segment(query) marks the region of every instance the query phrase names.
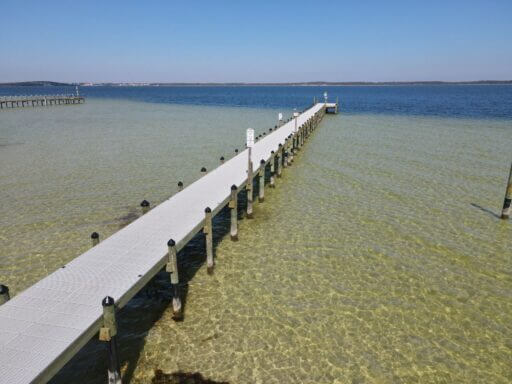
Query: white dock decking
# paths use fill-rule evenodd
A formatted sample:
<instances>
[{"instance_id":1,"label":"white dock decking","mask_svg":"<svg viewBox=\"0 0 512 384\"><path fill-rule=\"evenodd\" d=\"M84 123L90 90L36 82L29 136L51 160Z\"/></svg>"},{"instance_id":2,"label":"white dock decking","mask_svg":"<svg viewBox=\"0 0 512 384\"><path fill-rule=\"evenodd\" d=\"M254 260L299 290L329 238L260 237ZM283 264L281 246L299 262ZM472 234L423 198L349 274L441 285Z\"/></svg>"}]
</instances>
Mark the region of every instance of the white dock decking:
<instances>
[{"instance_id":1,"label":"white dock decking","mask_svg":"<svg viewBox=\"0 0 512 384\"><path fill-rule=\"evenodd\" d=\"M110 237L0 306L0 384L46 383L98 332L102 322L102 298L112 295L118 308L123 307L167 262L167 241L173 237L178 251L204 226L205 207L210 207L215 216L230 200L230 188L234 183L239 189L247 183L248 150L245 150L207 174ZM272 151L277 151L279 145L293 132L296 123L292 120L255 143L252 154L256 176L261 158L268 162ZM318 103L297 117L299 127L325 107L334 108L335 104Z\"/></svg>"}]
</instances>

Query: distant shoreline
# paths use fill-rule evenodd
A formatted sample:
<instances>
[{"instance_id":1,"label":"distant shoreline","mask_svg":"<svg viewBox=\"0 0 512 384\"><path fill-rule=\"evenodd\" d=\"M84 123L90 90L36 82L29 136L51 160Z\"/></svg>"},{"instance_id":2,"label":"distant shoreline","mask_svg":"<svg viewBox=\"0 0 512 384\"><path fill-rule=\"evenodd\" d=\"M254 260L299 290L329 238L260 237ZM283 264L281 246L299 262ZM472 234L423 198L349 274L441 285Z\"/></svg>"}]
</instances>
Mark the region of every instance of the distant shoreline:
<instances>
[{"instance_id":1,"label":"distant shoreline","mask_svg":"<svg viewBox=\"0 0 512 384\"><path fill-rule=\"evenodd\" d=\"M443 81L413 81L381 82L274 82L264 83L258 82L252 83L248 82L208 83L165 83L161 82L125 83L107 82L109 83L67 83L44 81L13 82L5 83L0 83L0 87L19 86L77 86L101 86L124 87L129 87L152 86L156 87L175 86L393 86L416 85L512 85L512 80L481 80L479 81L457 81L453 82Z\"/></svg>"}]
</instances>

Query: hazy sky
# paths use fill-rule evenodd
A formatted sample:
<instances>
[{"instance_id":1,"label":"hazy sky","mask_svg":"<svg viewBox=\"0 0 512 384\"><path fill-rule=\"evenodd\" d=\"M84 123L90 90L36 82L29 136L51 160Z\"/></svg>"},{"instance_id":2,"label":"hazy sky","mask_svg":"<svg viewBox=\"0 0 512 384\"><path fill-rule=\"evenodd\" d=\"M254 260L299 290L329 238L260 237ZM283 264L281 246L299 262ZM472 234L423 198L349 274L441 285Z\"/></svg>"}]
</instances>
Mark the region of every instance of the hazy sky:
<instances>
[{"instance_id":1,"label":"hazy sky","mask_svg":"<svg viewBox=\"0 0 512 384\"><path fill-rule=\"evenodd\" d=\"M51 1L5 1L0 3L0 82L36 80L70 81L187 82L366 81L449 80L512 79L512 0L496 1L449 0L367 1L170 1Z\"/></svg>"}]
</instances>

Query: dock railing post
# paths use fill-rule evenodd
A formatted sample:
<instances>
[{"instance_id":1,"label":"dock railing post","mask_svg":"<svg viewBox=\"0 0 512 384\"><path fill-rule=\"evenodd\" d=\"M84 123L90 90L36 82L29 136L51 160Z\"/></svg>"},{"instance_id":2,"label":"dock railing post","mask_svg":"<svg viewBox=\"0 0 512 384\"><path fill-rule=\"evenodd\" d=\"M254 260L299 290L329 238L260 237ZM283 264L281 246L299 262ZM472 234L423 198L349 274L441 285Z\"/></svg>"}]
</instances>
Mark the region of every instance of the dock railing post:
<instances>
[{"instance_id":1,"label":"dock railing post","mask_svg":"<svg viewBox=\"0 0 512 384\"><path fill-rule=\"evenodd\" d=\"M91 237L92 244L92 248L93 247L100 243L98 242L100 241L98 232L93 232L90 237Z\"/></svg>"},{"instance_id":2,"label":"dock railing post","mask_svg":"<svg viewBox=\"0 0 512 384\"><path fill-rule=\"evenodd\" d=\"M213 272L214 267L213 252L212 219L212 212L210 207L205 207L205 221L203 229L203 233L205 234L206 247L207 259L207 273L211 275Z\"/></svg>"},{"instance_id":3,"label":"dock railing post","mask_svg":"<svg viewBox=\"0 0 512 384\"><path fill-rule=\"evenodd\" d=\"M511 211L512 191L512 163L510 169L509 174L506 191L504 201L501 217L501 218L505 220L509 219Z\"/></svg>"},{"instance_id":4,"label":"dock railing post","mask_svg":"<svg viewBox=\"0 0 512 384\"><path fill-rule=\"evenodd\" d=\"M114 299L108 295L102 300L103 312L103 325L100 329L99 335L99 339L108 343L109 364L108 365L108 384L122 384L120 370L119 359L117 349L117 327L115 315L115 310Z\"/></svg>"},{"instance_id":5,"label":"dock railing post","mask_svg":"<svg viewBox=\"0 0 512 384\"><path fill-rule=\"evenodd\" d=\"M265 173L266 163L264 159L261 159L260 163L259 176L259 182L258 201L260 202L264 202L264 191L265 177Z\"/></svg>"},{"instance_id":6,"label":"dock railing post","mask_svg":"<svg viewBox=\"0 0 512 384\"><path fill-rule=\"evenodd\" d=\"M179 288L179 277L177 259L177 253L175 240L171 239L167 242L168 250L168 260L166 266L166 271L169 272L170 276L171 285L173 286L173 301L172 299L173 316L174 320L180 320L182 317L182 309L180 293Z\"/></svg>"},{"instance_id":7,"label":"dock railing post","mask_svg":"<svg viewBox=\"0 0 512 384\"><path fill-rule=\"evenodd\" d=\"M179 181L177 185L178 185L178 192L181 192L183 189L183 182L181 181Z\"/></svg>"},{"instance_id":8,"label":"dock railing post","mask_svg":"<svg viewBox=\"0 0 512 384\"><path fill-rule=\"evenodd\" d=\"M230 213L231 219L231 226L230 230L231 240L234 241L238 241L238 228L237 224L238 214L238 203L237 201L238 189L236 185L231 185L231 193L230 200L228 205L231 211Z\"/></svg>"},{"instance_id":9,"label":"dock railing post","mask_svg":"<svg viewBox=\"0 0 512 384\"><path fill-rule=\"evenodd\" d=\"M0 284L0 306L10 300L9 288L6 285Z\"/></svg>"}]
</instances>

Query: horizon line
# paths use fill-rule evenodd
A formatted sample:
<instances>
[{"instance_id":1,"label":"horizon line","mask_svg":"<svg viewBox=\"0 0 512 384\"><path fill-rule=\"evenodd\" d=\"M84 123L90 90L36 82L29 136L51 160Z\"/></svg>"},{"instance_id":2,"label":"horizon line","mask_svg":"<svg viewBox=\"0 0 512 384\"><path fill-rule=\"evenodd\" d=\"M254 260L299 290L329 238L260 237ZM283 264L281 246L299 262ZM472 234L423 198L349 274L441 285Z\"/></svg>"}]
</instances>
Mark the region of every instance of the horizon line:
<instances>
[{"instance_id":1,"label":"horizon line","mask_svg":"<svg viewBox=\"0 0 512 384\"><path fill-rule=\"evenodd\" d=\"M443 84L451 85L464 84L512 84L512 80L469 80L453 81L431 80L393 81L311 81L289 82L167 82L127 81L117 82L113 81L91 82L84 81L76 82L65 82L40 80L34 81L0 82L0 86L95 86L107 85L128 86L187 86L208 85L212 86L225 85L254 86L260 85L265 86L308 85L312 86L347 85L400 85Z\"/></svg>"}]
</instances>

